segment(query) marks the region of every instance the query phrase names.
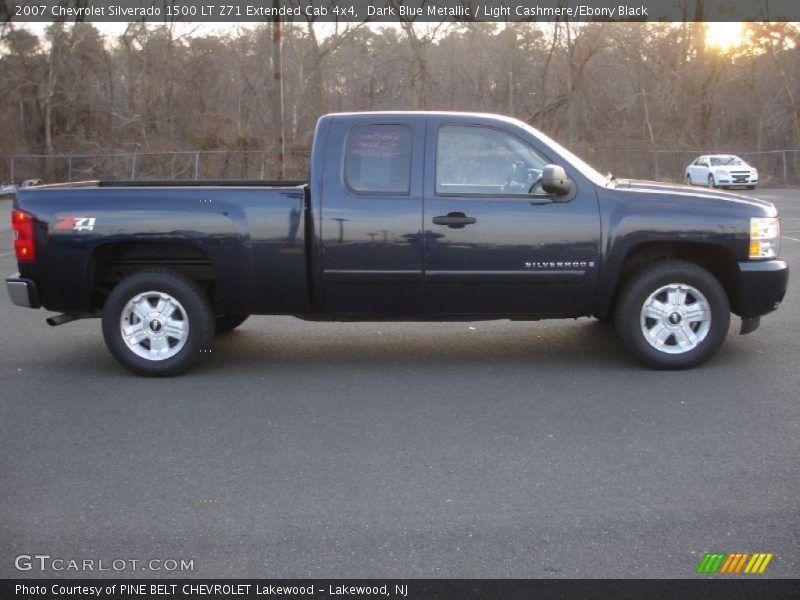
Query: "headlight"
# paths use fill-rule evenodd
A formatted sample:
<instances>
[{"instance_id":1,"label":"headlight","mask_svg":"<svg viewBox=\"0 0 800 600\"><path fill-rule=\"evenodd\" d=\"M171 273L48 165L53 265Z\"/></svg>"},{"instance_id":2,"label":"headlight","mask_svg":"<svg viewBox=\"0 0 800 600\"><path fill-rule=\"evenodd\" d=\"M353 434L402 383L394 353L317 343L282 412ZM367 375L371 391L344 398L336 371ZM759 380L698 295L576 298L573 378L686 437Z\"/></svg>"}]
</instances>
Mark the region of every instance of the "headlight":
<instances>
[{"instance_id":1,"label":"headlight","mask_svg":"<svg viewBox=\"0 0 800 600\"><path fill-rule=\"evenodd\" d=\"M749 258L773 258L778 256L780 243L780 226L778 217L764 218L750 218L750 233Z\"/></svg>"},{"instance_id":2,"label":"headlight","mask_svg":"<svg viewBox=\"0 0 800 600\"><path fill-rule=\"evenodd\" d=\"M716 171L716 173L718 176L727 177L729 176L729 172L727 170L721 169Z\"/></svg>"},{"instance_id":3,"label":"headlight","mask_svg":"<svg viewBox=\"0 0 800 600\"><path fill-rule=\"evenodd\" d=\"M757 169L751 169L751 177L755 178L758 176L758 172Z\"/></svg>"}]
</instances>

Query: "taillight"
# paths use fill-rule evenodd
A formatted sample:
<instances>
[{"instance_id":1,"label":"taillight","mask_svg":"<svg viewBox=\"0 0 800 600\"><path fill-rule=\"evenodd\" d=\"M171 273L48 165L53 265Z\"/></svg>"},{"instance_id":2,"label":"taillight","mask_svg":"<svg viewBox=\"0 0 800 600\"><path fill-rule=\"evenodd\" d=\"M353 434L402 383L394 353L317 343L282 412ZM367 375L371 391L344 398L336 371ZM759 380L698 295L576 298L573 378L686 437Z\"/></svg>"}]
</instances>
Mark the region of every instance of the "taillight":
<instances>
[{"instance_id":1,"label":"taillight","mask_svg":"<svg viewBox=\"0 0 800 600\"><path fill-rule=\"evenodd\" d=\"M14 246L17 262L31 262L35 260L34 227L34 222L32 216L25 212L20 210L12 210L12 227L14 239Z\"/></svg>"}]
</instances>

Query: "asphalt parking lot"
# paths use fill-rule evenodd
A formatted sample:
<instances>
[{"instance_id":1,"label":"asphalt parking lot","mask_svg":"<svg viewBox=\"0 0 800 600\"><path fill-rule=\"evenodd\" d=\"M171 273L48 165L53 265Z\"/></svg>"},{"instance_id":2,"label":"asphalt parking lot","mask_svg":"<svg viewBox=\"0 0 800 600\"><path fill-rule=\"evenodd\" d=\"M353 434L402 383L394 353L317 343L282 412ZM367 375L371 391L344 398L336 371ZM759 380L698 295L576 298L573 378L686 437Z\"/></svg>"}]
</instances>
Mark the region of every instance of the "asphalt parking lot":
<instances>
[{"instance_id":1,"label":"asphalt parking lot","mask_svg":"<svg viewBox=\"0 0 800 600\"><path fill-rule=\"evenodd\" d=\"M164 380L140 379L119 368L104 347L98 321L80 321L53 329L45 324L46 313L12 307L4 291L0 295L0 577L84 576L305 577L691 577L705 552L773 552L767 577L800 576L800 324L800 191L760 190L754 194L777 203L783 218L782 254L794 272L783 308L764 319L758 332L739 337L736 317L722 352L706 366L687 372L650 372L631 362L610 328L589 319L533 323L321 324L280 317L253 318L232 334L219 338L212 356L186 377ZM62 572L15 569L15 556L40 553L67 560L193 559L193 571ZM7 275L16 272L6 215L0 228L0 270Z\"/></svg>"}]
</instances>

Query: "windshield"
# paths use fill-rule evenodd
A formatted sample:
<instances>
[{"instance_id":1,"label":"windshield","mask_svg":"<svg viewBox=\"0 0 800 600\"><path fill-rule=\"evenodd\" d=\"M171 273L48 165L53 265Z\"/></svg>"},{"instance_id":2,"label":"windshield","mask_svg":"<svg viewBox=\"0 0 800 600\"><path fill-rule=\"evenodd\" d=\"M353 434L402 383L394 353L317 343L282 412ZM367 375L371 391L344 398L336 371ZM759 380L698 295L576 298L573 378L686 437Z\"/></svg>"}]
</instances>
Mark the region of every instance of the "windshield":
<instances>
[{"instance_id":1,"label":"windshield","mask_svg":"<svg viewBox=\"0 0 800 600\"><path fill-rule=\"evenodd\" d=\"M523 124L528 131L540 139L563 157L566 161L570 163L595 184L603 186L608 184L609 178L598 171L586 162L551 138L540 131L526 124Z\"/></svg>"},{"instance_id":2,"label":"windshield","mask_svg":"<svg viewBox=\"0 0 800 600\"><path fill-rule=\"evenodd\" d=\"M743 160L736 156L719 156L717 157L711 157L710 162L711 166L720 166L741 165L745 164Z\"/></svg>"}]
</instances>

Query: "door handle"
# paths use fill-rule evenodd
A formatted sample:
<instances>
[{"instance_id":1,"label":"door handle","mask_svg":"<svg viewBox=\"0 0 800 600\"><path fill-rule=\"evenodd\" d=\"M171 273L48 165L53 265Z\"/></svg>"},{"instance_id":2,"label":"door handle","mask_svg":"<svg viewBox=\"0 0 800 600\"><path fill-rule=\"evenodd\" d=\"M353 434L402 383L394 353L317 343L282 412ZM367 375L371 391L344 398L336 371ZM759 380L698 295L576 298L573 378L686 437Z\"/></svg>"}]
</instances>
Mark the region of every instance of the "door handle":
<instances>
[{"instance_id":1,"label":"door handle","mask_svg":"<svg viewBox=\"0 0 800 600\"><path fill-rule=\"evenodd\" d=\"M450 228L456 229L465 227L466 225L475 224L476 222L476 218L466 216L463 212L452 212L444 216L437 216L433 218L433 223L439 225L444 225Z\"/></svg>"}]
</instances>

